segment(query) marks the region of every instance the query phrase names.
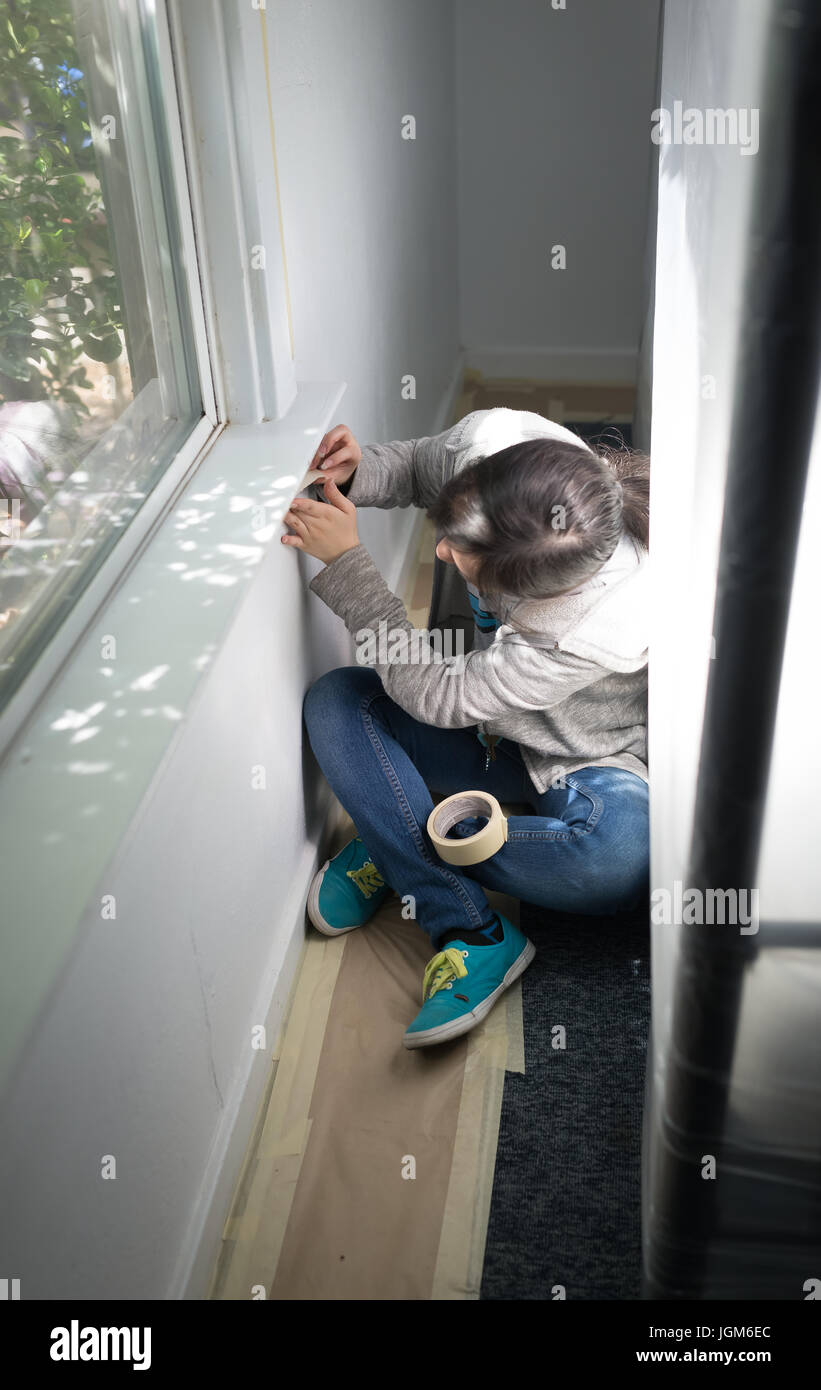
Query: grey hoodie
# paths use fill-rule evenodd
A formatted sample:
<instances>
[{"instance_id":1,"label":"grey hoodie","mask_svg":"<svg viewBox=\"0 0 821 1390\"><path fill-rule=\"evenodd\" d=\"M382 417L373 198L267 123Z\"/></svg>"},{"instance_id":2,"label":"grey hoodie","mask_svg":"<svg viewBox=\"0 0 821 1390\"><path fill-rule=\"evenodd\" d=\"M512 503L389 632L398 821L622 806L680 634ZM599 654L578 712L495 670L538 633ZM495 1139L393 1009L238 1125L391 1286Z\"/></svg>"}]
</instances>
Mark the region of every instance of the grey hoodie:
<instances>
[{"instance_id":1,"label":"grey hoodie","mask_svg":"<svg viewBox=\"0 0 821 1390\"><path fill-rule=\"evenodd\" d=\"M648 558L646 552L625 534L610 559L591 580L572 593L544 601L508 600L491 644L460 657L434 659L424 664L391 658L392 640L370 660L390 698L417 719L439 727L470 727L518 743L532 781L539 792L584 766L610 766L627 770L647 781L647 644ZM347 495L358 506L430 506L449 478L478 459L529 438L560 438L587 448L582 439L558 424L530 412L498 409L474 412L438 436L364 447ZM386 625L401 656L401 630L412 653L411 626L403 603L389 588L361 543L322 569L309 586L342 620L354 636Z\"/></svg>"}]
</instances>

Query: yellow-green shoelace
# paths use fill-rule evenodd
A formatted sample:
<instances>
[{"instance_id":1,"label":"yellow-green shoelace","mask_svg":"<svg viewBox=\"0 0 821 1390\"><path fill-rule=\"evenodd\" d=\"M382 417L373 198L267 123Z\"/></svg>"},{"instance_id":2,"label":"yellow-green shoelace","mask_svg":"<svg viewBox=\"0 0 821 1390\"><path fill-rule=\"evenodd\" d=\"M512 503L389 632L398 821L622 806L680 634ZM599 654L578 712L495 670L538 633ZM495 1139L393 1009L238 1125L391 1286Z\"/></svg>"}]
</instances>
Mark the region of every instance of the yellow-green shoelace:
<instances>
[{"instance_id":1,"label":"yellow-green shoelace","mask_svg":"<svg viewBox=\"0 0 821 1390\"><path fill-rule=\"evenodd\" d=\"M460 949L451 947L436 954L426 965L423 981L422 1000L423 1004L439 990L444 987L452 980L465 977L468 972Z\"/></svg>"}]
</instances>

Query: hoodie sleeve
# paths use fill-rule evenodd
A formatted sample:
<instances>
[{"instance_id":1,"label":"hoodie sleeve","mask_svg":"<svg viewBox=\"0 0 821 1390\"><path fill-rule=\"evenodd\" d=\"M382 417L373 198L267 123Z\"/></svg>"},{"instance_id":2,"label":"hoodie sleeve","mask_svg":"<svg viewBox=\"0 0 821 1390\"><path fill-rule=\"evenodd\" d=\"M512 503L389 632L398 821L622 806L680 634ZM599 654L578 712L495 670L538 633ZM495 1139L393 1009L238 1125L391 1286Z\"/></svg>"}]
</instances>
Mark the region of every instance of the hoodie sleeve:
<instances>
[{"instance_id":1,"label":"hoodie sleeve","mask_svg":"<svg viewBox=\"0 0 821 1390\"><path fill-rule=\"evenodd\" d=\"M497 639L489 648L457 656L425 655L426 639L416 636L401 599L394 595L361 544L337 558L311 581L310 588L340 617L360 644L356 659L377 671L389 696L408 713L423 722L440 727L465 727L496 718L512 710L542 711L609 674L608 669L581 657L535 648L513 633Z\"/></svg>"},{"instance_id":2,"label":"hoodie sleeve","mask_svg":"<svg viewBox=\"0 0 821 1390\"><path fill-rule=\"evenodd\" d=\"M362 458L353 475L340 489L356 506L370 506L385 509L414 505L424 510L434 502L446 480L445 472L448 456L446 447L451 431L447 430L438 435L414 440L362 446ZM316 500L325 501L323 485L317 481L305 491Z\"/></svg>"},{"instance_id":3,"label":"hoodie sleeve","mask_svg":"<svg viewBox=\"0 0 821 1390\"><path fill-rule=\"evenodd\" d=\"M362 449L362 458L350 481L347 496L355 505L385 508L415 506L425 509L432 504L443 486L448 455L446 446L453 430L449 429L437 435L408 441L365 445Z\"/></svg>"},{"instance_id":4,"label":"hoodie sleeve","mask_svg":"<svg viewBox=\"0 0 821 1390\"><path fill-rule=\"evenodd\" d=\"M528 412L491 408L471 412L439 434L412 440L362 446L362 460L342 492L356 505L384 508L415 506L425 509L431 505L456 468L527 438L550 436L557 431L571 440L577 438L560 426ZM324 495L318 485L312 485L312 496L324 501ZM457 453L460 449L461 459L457 465Z\"/></svg>"}]
</instances>

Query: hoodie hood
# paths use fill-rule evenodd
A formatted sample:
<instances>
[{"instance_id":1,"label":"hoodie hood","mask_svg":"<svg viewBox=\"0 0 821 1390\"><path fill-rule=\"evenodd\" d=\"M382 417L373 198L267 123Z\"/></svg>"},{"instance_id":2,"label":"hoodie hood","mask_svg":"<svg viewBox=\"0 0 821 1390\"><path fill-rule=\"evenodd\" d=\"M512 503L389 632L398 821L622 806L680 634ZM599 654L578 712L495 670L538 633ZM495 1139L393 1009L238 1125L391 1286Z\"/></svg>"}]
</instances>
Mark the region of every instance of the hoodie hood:
<instances>
[{"instance_id":1,"label":"hoodie hood","mask_svg":"<svg viewBox=\"0 0 821 1390\"><path fill-rule=\"evenodd\" d=\"M535 413L499 407L472 412L457 424L450 433L446 446L448 452L458 456L457 472L477 461L513 445L530 439L553 438L575 445L593 453L588 444L572 431Z\"/></svg>"},{"instance_id":2,"label":"hoodie hood","mask_svg":"<svg viewBox=\"0 0 821 1390\"><path fill-rule=\"evenodd\" d=\"M649 556L627 535L623 535L611 559L583 586L572 593L543 601L509 599L497 636L517 634L530 645L567 652L602 663L615 670L626 671L636 670L646 664L648 651L649 593Z\"/></svg>"}]
</instances>

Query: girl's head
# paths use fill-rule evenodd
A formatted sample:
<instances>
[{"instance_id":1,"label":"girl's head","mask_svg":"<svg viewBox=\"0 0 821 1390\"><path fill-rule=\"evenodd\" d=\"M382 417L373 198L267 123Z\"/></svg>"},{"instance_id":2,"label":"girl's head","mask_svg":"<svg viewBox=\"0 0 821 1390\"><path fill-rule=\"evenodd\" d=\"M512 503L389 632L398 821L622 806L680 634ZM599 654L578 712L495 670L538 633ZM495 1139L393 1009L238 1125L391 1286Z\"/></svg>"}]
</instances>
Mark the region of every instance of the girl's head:
<instances>
[{"instance_id":1,"label":"girl's head","mask_svg":"<svg viewBox=\"0 0 821 1390\"><path fill-rule=\"evenodd\" d=\"M629 450L602 446L599 457L581 445L543 438L517 443L464 469L444 487L428 514L444 537L437 548L440 558L452 561L483 595L500 594L534 600L551 598L578 588L595 574L613 554L623 534L629 534L647 550L649 527L649 457Z\"/></svg>"}]
</instances>

